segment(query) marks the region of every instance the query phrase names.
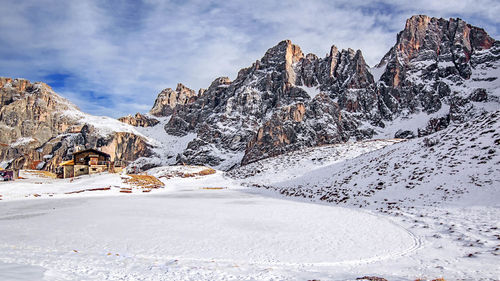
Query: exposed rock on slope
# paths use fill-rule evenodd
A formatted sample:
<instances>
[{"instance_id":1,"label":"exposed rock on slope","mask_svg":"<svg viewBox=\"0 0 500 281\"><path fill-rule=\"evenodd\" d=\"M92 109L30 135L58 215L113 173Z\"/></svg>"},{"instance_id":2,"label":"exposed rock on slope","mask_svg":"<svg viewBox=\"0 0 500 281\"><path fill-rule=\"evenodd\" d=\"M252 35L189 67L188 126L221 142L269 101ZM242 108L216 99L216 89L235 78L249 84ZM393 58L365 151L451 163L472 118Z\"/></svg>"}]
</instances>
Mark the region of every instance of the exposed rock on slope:
<instances>
[{"instance_id":1,"label":"exposed rock on slope","mask_svg":"<svg viewBox=\"0 0 500 281\"><path fill-rule=\"evenodd\" d=\"M126 161L131 161L150 154L149 145L146 138L138 133L134 128L107 117L97 117L83 113L67 100L59 96L46 84L39 82L33 84L23 79L0 78L0 127L2 131L0 135L0 160L3 166L8 166L18 168L42 168L54 170L63 159L68 159L76 148L100 148L110 154L113 160Z\"/></svg>"},{"instance_id":2,"label":"exposed rock on slope","mask_svg":"<svg viewBox=\"0 0 500 281\"><path fill-rule=\"evenodd\" d=\"M124 117L118 118L119 121L128 124L132 126L141 127L149 127L157 125L159 122L158 120L136 112L135 116L129 115Z\"/></svg>"},{"instance_id":3,"label":"exposed rock on slope","mask_svg":"<svg viewBox=\"0 0 500 281\"><path fill-rule=\"evenodd\" d=\"M33 143L39 145L45 142L55 135L59 134L67 130L76 123L62 113L69 109L69 104L59 96L53 94L51 88L43 83L39 83L31 84L28 80L20 79L0 78L0 119L2 127L2 133L0 136L0 142L10 144L21 138L31 138Z\"/></svg>"}]
</instances>

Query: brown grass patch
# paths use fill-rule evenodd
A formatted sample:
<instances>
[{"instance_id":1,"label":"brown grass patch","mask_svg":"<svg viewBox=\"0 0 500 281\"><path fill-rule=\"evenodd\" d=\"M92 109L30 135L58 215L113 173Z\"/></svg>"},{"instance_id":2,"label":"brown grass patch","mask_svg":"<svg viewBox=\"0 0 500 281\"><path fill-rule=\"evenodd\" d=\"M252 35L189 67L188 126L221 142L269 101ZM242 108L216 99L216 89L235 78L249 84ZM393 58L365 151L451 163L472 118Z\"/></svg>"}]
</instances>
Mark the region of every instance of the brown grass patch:
<instances>
[{"instance_id":1,"label":"brown grass patch","mask_svg":"<svg viewBox=\"0 0 500 281\"><path fill-rule=\"evenodd\" d=\"M207 168L203 170L199 172L198 171L198 175L203 176L214 174L216 173L216 170L215 170L211 168Z\"/></svg>"},{"instance_id":2,"label":"brown grass patch","mask_svg":"<svg viewBox=\"0 0 500 281\"><path fill-rule=\"evenodd\" d=\"M127 175L131 178L125 178L125 183L129 184L136 187L147 189L159 188L164 186L164 183L160 181L160 180L153 176L147 175Z\"/></svg>"},{"instance_id":3,"label":"brown grass patch","mask_svg":"<svg viewBox=\"0 0 500 281\"><path fill-rule=\"evenodd\" d=\"M218 190L227 189L227 187L201 187L201 189L210 190Z\"/></svg>"}]
</instances>

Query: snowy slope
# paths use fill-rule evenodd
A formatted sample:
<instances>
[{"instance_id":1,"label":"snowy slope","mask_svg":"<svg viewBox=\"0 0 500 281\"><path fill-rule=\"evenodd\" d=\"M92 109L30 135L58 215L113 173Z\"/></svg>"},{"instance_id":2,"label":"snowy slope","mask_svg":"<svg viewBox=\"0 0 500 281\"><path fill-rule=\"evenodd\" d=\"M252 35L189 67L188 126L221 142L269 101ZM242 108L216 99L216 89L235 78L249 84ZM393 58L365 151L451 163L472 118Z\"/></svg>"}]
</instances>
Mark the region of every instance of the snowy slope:
<instances>
[{"instance_id":1,"label":"snowy slope","mask_svg":"<svg viewBox=\"0 0 500 281\"><path fill-rule=\"evenodd\" d=\"M177 161L177 155L183 152L191 141L196 138L196 133L190 133L180 137L171 135L166 132L164 128L169 121L171 117L159 117L148 115L145 116L156 119L160 122L154 126L146 127L133 127L142 135L147 136L149 142L152 146L153 155L149 157L142 157L133 162L130 166L137 166L142 167L146 165L151 166L157 166L174 165Z\"/></svg>"},{"instance_id":2,"label":"snowy slope","mask_svg":"<svg viewBox=\"0 0 500 281\"><path fill-rule=\"evenodd\" d=\"M104 116L95 116L79 111L76 107L63 112L63 114L73 120L78 124L84 125L88 124L93 126L100 135L105 137L112 134L116 132L123 132L130 133L146 138L149 142L153 142L154 140L139 132L136 127L126 124L115 119L110 117Z\"/></svg>"},{"instance_id":3,"label":"snowy slope","mask_svg":"<svg viewBox=\"0 0 500 281\"><path fill-rule=\"evenodd\" d=\"M365 153L385 147L402 141L397 139L391 139L389 140L376 140L356 142L351 142L333 145L328 145L312 148L305 148L301 150L284 154L252 163L227 172L228 177L242 179L248 179L249 183L258 182L274 183L287 180L293 181L313 171L345 160L354 158Z\"/></svg>"},{"instance_id":4,"label":"snowy slope","mask_svg":"<svg viewBox=\"0 0 500 281\"><path fill-rule=\"evenodd\" d=\"M403 202L413 205L435 205L445 201L453 201L463 197L473 204L475 200L482 204L495 204L500 195L500 112L486 113L477 119L463 124L453 125L449 128L426 138L420 138L392 145L360 156L356 158L332 164L319 169L304 168L307 172L300 176L287 180L275 176L272 168L254 177L248 177L244 181L251 184L277 190L286 195L311 198L323 201L373 208L399 205ZM245 174L244 168L230 173L236 176ZM303 163L297 162L295 169L302 167Z\"/></svg>"}]
</instances>

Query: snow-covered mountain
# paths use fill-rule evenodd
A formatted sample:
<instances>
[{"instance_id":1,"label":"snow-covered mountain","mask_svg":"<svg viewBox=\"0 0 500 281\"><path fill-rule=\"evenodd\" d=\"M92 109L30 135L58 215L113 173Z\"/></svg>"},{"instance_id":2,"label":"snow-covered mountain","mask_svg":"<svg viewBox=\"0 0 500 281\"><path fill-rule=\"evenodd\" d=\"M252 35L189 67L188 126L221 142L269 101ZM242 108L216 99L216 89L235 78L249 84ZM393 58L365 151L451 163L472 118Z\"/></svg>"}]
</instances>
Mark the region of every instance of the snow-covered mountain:
<instances>
[{"instance_id":1,"label":"snow-covered mountain","mask_svg":"<svg viewBox=\"0 0 500 281\"><path fill-rule=\"evenodd\" d=\"M97 147L107 151L119 160L134 161L133 165L146 169L157 166L181 163L206 165L223 170L228 170L263 159L311 147L382 138L409 138L426 136L455 124L459 124L500 108L500 42L490 37L483 29L469 25L460 19L441 19L424 16L412 16L398 35L395 44L376 67L371 68L365 63L361 50L331 48L329 54L322 58L312 54L304 54L300 47L286 40L271 48L250 67L240 70L234 82L225 76L215 79L209 87L196 92L181 84L174 89L165 89L158 96L150 112L120 118L121 123L111 118L92 116L81 112L72 104L58 96L46 84L4 78L1 87L0 122L8 134L2 134L0 160L11 163L17 167L50 162L45 168L50 170L76 146Z\"/></svg>"},{"instance_id":2,"label":"snow-covered mountain","mask_svg":"<svg viewBox=\"0 0 500 281\"><path fill-rule=\"evenodd\" d=\"M459 19L446 20L424 16L414 16L407 20L404 30L398 34L396 43L376 67L370 68L365 62L361 51L339 50L334 45L326 57L320 58L312 54L305 55L299 47L286 40L269 49L262 58L249 67L239 71L237 78L233 81L225 77L217 78L208 88L197 93L180 84L176 90L168 89L160 94L151 113L157 116L169 116L169 121L163 126L168 134L177 136L196 135L176 157L178 163L204 164L225 170L269 157L304 148L363 139L424 136L443 129L453 123L463 122L481 113L499 109L500 102L500 42L493 39L482 29L470 25Z\"/></svg>"}]
</instances>

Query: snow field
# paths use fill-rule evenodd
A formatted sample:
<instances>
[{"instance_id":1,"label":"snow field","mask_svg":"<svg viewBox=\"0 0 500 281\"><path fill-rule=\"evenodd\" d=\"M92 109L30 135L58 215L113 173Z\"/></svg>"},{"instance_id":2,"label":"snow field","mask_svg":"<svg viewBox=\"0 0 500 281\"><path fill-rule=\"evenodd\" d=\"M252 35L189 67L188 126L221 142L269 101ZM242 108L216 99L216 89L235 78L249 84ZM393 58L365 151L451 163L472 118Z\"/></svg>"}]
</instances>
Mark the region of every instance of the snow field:
<instances>
[{"instance_id":1,"label":"snow field","mask_svg":"<svg viewBox=\"0 0 500 281\"><path fill-rule=\"evenodd\" d=\"M114 196L88 197L78 194L71 198L53 198L10 201L0 205L0 235L3 239L0 243L0 263L40 266L46 270L43 276L44 280L222 280L231 279L254 280L295 280L296 276L306 276L310 279L328 275L321 268L349 268L396 258L409 254L419 246L418 240L405 229L384 218L356 210L298 202L263 196L258 192L237 186L233 181L223 178L221 172L205 177L166 180L167 187L154 193L138 196ZM228 188L219 190L202 189L221 185ZM105 181L107 176L101 175L101 181Z\"/></svg>"}]
</instances>

